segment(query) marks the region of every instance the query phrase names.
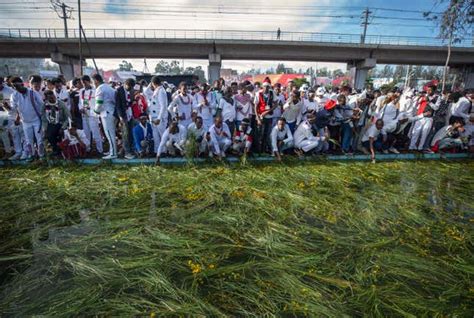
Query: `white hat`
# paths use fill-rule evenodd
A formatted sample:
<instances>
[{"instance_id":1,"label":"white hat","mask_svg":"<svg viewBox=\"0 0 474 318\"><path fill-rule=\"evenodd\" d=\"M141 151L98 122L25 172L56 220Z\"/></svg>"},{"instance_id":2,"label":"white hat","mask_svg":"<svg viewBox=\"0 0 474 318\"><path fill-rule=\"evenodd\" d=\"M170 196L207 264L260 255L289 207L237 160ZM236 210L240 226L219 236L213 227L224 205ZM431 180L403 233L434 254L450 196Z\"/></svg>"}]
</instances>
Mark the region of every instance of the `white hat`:
<instances>
[{"instance_id":1,"label":"white hat","mask_svg":"<svg viewBox=\"0 0 474 318\"><path fill-rule=\"evenodd\" d=\"M326 92L325 88L323 87L318 87L316 91L316 95L324 95Z\"/></svg>"},{"instance_id":2,"label":"white hat","mask_svg":"<svg viewBox=\"0 0 474 318\"><path fill-rule=\"evenodd\" d=\"M309 89L309 85L308 84L304 84L301 86L301 90L303 91L307 91Z\"/></svg>"},{"instance_id":3,"label":"white hat","mask_svg":"<svg viewBox=\"0 0 474 318\"><path fill-rule=\"evenodd\" d=\"M270 88L271 84L267 82L263 82L262 86L264 87L269 86Z\"/></svg>"}]
</instances>

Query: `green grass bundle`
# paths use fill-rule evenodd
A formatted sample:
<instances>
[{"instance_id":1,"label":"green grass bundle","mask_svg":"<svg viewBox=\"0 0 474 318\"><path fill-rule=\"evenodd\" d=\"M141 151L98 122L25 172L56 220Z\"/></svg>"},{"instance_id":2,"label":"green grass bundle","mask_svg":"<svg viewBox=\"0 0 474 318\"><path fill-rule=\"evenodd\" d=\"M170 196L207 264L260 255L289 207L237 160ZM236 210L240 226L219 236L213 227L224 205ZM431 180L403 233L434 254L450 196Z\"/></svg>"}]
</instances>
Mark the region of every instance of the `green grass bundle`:
<instances>
[{"instance_id":1,"label":"green grass bundle","mask_svg":"<svg viewBox=\"0 0 474 318\"><path fill-rule=\"evenodd\" d=\"M174 317L219 316L398 317L472 317L474 313L473 205L474 163L395 162L376 164L313 164L223 167L225 166L164 168L156 167L110 167L4 168L0 169L2 188L0 200L0 263L1 273L0 314L7 316L42 315L64 317L75 315Z\"/></svg>"}]
</instances>

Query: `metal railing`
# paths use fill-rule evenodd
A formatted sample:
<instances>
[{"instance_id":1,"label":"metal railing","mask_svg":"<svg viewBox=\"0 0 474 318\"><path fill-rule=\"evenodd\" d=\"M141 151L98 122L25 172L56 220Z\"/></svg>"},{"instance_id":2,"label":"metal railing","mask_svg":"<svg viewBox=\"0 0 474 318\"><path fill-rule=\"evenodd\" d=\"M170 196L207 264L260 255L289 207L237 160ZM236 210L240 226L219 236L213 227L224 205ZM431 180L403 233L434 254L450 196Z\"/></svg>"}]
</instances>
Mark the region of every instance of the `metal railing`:
<instances>
[{"instance_id":1,"label":"metal railing","mask_svg":"<svg viewBox=\"0 0 474 318\"><path fill-rule=\"evenodd\" d=\"M277 37L277 32L267 31L244 31L222 30L194 30L172 29L84 29L87 39L178 39L201 40L230 40L287 41L356 44L361 44L361 34L320 33L300 32L281 32L279 40ZM445 46L446 44L442 39L431 37L399 36L377 35L367 35L365 39L365 44L405 45L414 46ZM64 29L0 28L0 38L29 39L66 39ZM474 47L473 39L469 38L453 45L459 47ZM77 39L79 36L79 29L70 29L67 36L71 39Z\"/></svg>"}]
</instances>

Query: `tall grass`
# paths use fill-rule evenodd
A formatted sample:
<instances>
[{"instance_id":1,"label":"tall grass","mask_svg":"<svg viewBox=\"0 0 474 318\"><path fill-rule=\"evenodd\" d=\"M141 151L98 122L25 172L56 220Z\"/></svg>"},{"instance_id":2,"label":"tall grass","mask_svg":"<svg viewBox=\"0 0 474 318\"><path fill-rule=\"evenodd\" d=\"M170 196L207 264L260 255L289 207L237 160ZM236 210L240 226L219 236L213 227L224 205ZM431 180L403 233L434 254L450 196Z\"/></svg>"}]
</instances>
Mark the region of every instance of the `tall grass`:
<instances>
[{"instance_id":1,"label":"tall grass","mask_svg":"<svg viewBox=\"0 0 474 318\"><path fill-rule=\"evenodd\" d=\"M40 315L69 317L73 315L128 316L281 316L336 317L347 316L472 317L474 313L473 204L474 163L396 162L373 165L361 164L310 164L239 167L212 166L163 169L154 167L105 167L98 170L89 167L33 168L0 168L1 187L0 204L0 263L1 273L0 313L13 316Z\"/></svg>"}]
</instances>

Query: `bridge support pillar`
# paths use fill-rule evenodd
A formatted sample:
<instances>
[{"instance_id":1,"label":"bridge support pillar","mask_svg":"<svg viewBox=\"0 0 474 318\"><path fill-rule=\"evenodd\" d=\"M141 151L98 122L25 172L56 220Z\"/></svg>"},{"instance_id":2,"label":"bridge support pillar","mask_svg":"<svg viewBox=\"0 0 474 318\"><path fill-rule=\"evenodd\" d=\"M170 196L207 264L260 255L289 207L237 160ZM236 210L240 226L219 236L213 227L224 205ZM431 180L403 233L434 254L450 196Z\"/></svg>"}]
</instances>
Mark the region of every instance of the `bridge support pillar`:
<instances>
[{"instance_id":1,"label":"bridge support pillar","mask_svg":"<svg viewBox=\"0 0 474 318\"><path fill-rule=\"evenodd\" d=\"M214 53L212 53L208 55L210 56L209 57L208 76L209 84L211 84L216 80L220 79L221 63L221 58L220 54Z\"/></svg>"},{"instance_id":2,"label":"bridge support pillar","mask_svg":"<svg viewBox=\"0 0 474 318\"><path fill-rule=\"evenodd\" d=\"M348 65L352 79L352 87L355 89L364 89L368 75L368 71L376 66L376 59L372 58L367 58L365 60L353 63Z\"/></svg>"},{"instance_id":3,"label":"bridge support pillar","mask_svg":"<svg viewBox=\"0 0 474 318\"><path fill-rule=\"evenodd\" d=\"M71 80L75 77L76 77L80 76L81 72L80 67L80 60L66 55L61 54L63 53L54 52L56 53L51 53L51 60L59 65L61 74L63 74L66 80Z\"/></svg>"},{"instance_id":4,"label":"bridge support pillar","mask_svg":"<svg viewBox=\"0 0 474 318\"><path fill-rule=\"evenodd\" d=\"M466 66L462 71L463 75L462 82L463 80L465 90L466 89L474 89L474 66Z\"/></svg>"}]
</instances>

